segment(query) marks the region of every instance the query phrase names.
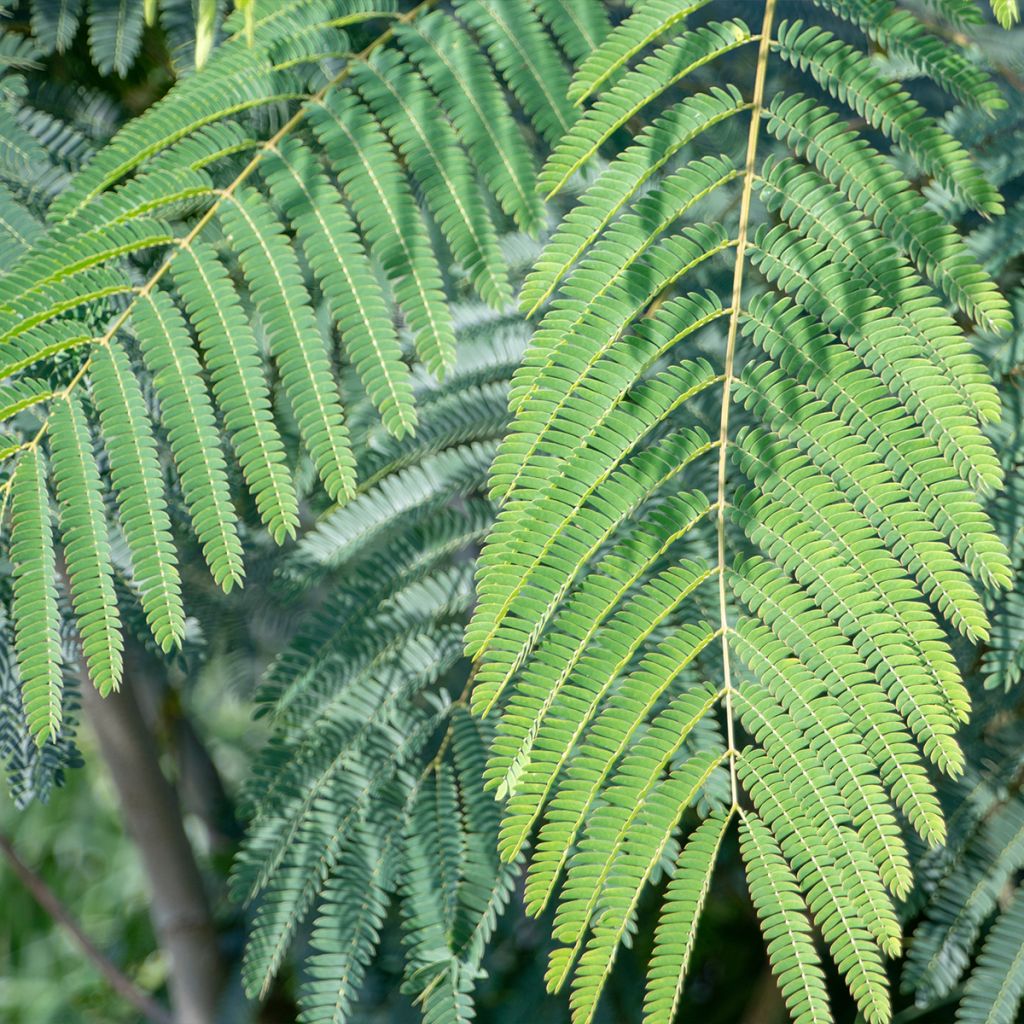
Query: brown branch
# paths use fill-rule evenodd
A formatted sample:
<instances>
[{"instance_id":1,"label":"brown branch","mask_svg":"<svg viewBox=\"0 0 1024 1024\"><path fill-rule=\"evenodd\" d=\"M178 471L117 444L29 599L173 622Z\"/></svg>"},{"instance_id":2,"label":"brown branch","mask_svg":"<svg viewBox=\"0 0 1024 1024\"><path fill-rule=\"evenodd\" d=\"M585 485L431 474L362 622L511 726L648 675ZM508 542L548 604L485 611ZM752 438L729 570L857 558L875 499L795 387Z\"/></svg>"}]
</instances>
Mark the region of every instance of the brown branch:
<instances>
[{"instance_id":1,"label":"brown branch","mask_svg":"<svg viewBox=\"0 0 1024 1024\"><path fill-rule=\"evenodd\" d=\"M67 908L47 885L18 855L8 837L0 833L0 849L20 882L50 918L67 932L81 951L117 994L133 1006L152 1024L174 1024L170 1013L124 975L112 961L93 943Z\"/></svg>"},{"instance_id":2,"label":"brown branch","mask_svg":"<svg viewBox=\"0 0 1024 1024\"><path fill-rule=\"evenodd\" d=\"M171 1002L177 1024L214 1024L225 974L215 927L199 867L185 831L179 796L161 769L158 746L141 713L134 690L145 685L151 665L130 637L125 638L125 684L121 690L102 699L82 671L82 696L85 713L96 734L100 750L118 794L125 825L139 851L150 889L150 913L159 945L168 959Z\"/></svg>"}]
</instances>

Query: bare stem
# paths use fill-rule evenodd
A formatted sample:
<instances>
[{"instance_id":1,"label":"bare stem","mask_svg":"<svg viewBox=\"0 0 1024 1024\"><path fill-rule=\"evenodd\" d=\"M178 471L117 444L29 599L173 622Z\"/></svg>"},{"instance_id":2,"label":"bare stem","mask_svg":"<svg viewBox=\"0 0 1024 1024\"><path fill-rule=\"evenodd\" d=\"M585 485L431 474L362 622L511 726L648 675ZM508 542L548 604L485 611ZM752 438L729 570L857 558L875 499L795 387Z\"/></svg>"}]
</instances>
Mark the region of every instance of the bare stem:
<instances>
[{"instance_id":1,"label":"bare stem","mask_svg":"<svg viewBox=\"0 0 1024 1024\"><path fill-rule=\"evenodd\" d=\"M736 769L736 748L732 684L728 638L728 609L725 573L726 555L725 530L726 488L731 385L733 381L735 352L742 298L750 209L755 173L766 73L770 49L775 0L765 0L763 19L760 36L740 207L731 307L726 348L720 428L717 510L717 528L719 601L722 638L723 674L728 753L732 807L738 809L739 803Z\"/></svg>"},{"instance_id":2,"label":"bare stem","mask_svg":"<svg viewBox=\"0 0 1024 1024\"><path fill-rule=\"evenodd\" d=\"M171 1014L131 981L91 940L71 913L40 876L33 871L18 855L8 837L0 833L0 849L15 874L24 887L51 919L66 931L85 956L119 996L136 1008L151 1024L173 1024Z\"/></svg>"}]
</instances>

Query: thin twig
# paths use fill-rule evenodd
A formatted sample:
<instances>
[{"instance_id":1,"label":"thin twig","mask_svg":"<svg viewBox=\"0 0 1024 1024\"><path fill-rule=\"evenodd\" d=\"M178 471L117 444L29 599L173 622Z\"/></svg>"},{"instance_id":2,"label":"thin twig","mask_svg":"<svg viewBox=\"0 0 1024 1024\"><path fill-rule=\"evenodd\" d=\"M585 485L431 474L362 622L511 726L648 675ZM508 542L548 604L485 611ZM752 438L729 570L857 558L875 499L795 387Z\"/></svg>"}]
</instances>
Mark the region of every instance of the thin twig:
<instances>
[{"instance_id":1,"label":"thin twig","mask_svg":"<svg viewBox=\"0 0 1024 1024\"><path fill-rule=\"evenodd\" d=\"M41 878L21 860L8 837L0 833L0 848L18 879L43 910L59 925L66 930L85 956L110 985L115 992L132 1005L152 1024L173 1024L173 1019L169 1011L156 1002L122 973L112 961L104 955L85 933L70 912Z\"/></svg>"}]
</instances>

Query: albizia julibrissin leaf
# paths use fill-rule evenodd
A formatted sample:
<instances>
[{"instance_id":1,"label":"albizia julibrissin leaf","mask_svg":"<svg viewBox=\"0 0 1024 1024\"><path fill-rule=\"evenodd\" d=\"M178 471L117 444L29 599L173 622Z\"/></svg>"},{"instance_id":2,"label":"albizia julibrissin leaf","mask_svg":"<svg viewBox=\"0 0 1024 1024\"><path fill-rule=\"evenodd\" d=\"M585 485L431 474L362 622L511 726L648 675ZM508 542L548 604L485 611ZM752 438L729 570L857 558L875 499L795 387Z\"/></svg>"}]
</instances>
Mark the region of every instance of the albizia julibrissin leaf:
<instances>
[{"instance_id":1,"label":"albizia julibrissin leaf","mask_svg":"<svg viewBox=\"0 0 1024 1024\"><path fill-rule=\"evenodd\" d=\"M145 362L153 377L163 420L194 529L215 582L226 591L241 583L243 575L242 550L235 526L235 515L228 486L226 461L220 446L214 413L202 374L202 370L184 319L177 307L165 292L157 289L138 300L133 310L133 319Z\"/></svg>"},{"instance_id":2,"label":"albizia julibrissin leaf","mask_svg":"<svg viewBox=\"0 0 1024 1024\"><path fill-rule=\"evenodd\" d=\"M267 201L255 189L245 189L219 211L226 232L237 252L257 310L268 335L271 352L277 364L301 434L329 496L336 501L353 495L355 490L355 467L337 386L322 337L302 279L302 273L289 239Z\"/></svg>"},{"instance_id":3,"label":"albizia julibrissin leaf","mask_svg":"<svg viewBox=\"0 0 1024 1024\"><path fill-rule=\"evenodd\" d=\"M213 393L247 485L252 494L263 522L277 542L294 533L299 525L297 501L282 442L273 418L269 389L262 369L262 358L253 331L225 267L212 248L194 241L189 251L180 254L174 264L174 278L190 320L197 333L212 382Z\"/></svg>"},{"instance_id":4,"label":"albizia julibrissin leaf","mask_svg":"<svg viewBox=\"0 0 1024 1024\"><path fill-rule=\"evenodd\" d=\"M50 501L46 486L46 469L44 455L34 444L21 455L9 485L11 489L11 558L14 579L12 608L18 666L22 682L23 706L30 735L41 745L45 740L56 736L62 721L61 695L62 691L61 656L56 585L56 567Z\"/></svg>"},{"instance_id":5,"label":"albizia julibrissin leaf","mask_svg":"<svg viewBox=\"0 0 1024 1024\"><path fill-rule=\"evenodd\" d=\"M116 340L96 349L92 364L93 392L109 462L113 488L118 500L121 524L131 557L134 579L139 589L142 606L154 637L165 651L178 644L183 637L185 620L175 549L171 536L163 480L151 423L141 389L126 353Z\"/></svg>"},{"instance_id":6,"label":"albizia julibrissin leaf","mask_svg":"<svg viewBox=\"0 0 1024 1024\"><path fill-rule=\"evenodd\" d=\"M90 427L77 395L72 394L56 402L51 412L50 433L51 463L59 509L60 528L71 595L83 652L90 679L102 695L119 686L122 672L121 620L116 601L106 512Z\"/></svg>"}]
</instances>

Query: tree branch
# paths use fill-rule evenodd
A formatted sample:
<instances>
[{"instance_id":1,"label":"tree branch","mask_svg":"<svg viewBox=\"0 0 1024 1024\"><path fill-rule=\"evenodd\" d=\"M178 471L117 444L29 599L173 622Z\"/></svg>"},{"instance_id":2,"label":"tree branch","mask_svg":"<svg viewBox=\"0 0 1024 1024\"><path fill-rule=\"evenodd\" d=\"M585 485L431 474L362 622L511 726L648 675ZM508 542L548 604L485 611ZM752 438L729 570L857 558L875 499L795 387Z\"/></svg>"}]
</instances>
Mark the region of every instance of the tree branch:
<instances>
[{"instance_id":1,"label":"tree branch","mask_svg":"<svg viewBox=\"0 0 1024 1024\"><path fill-rule=\"evenodd\" d=\"M121 691L102 699L88 680L83 678L82 702L119 796L124 821L137 846L148 878L151 895L150 911L159 944L170 960L169 987L177 1024L214 1024L224 974L215 928L200 872L185 830L178 795L160 768L157 745L144 720L133 690L144 683L147 664L126 636L125 683Z\"/></svg>"},{"instance_id":2,"label":"tree branch","mask_svg":"<svg viewBox=\"0 0 1024 1024\"><path fill-rule=\"evenodd\" d=\"M88 937L70 912L47 885L18 855L8 837L0 833L0 848L18 879L43 910L59 925L65 929L82 952L118 995L133 1006L152 1024L174 1024L170 1013L151 998L119 970Z\"/></svg>"}]
</instances>

